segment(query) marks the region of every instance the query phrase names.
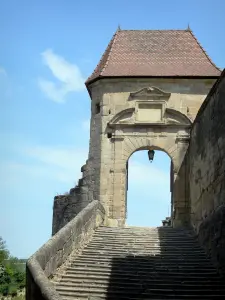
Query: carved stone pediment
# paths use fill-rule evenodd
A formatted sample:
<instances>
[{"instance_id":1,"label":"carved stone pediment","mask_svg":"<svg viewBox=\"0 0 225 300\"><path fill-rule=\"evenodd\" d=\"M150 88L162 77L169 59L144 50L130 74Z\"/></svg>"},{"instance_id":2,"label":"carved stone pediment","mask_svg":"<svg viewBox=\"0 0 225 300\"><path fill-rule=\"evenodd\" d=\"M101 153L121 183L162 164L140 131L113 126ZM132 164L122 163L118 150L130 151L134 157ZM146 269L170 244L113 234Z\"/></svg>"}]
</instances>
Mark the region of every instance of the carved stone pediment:
<instances>
[{"instance_id":1,"label":"carved stone pediment","mask_svg":"<svg viewBox=\"0 0 225 300\"><path fill-rule=\"evenodd\" d=\"M134 123L134 117L133 119L135 108L129 108L124 110L123 110L115 115L111 120L109 123L109 125L121 124Z\"/></svg>"},{"instance_id":2,"label":"carved stone pediment","mask_svg":"<svg viewBox=\"0 0 225 300\"><path fill-rule=\"evenodd\" d=\"M167 100L170 98L171 94L172 93L169 93L165 92L160 89L156 87L145 87L147 88L143 88L140 90L135 92L131 92L130 95L129 100L135 100L133 99L139 100L137 99L144 100L155 100L153 101L160 100Z\"/></svg>"},{"instance_id":3,"label":"carved stone pediment","mask_svg":"<svg viewBox=\"0 0 225 300\"><path fill-rule=\"evenodd\" d=\"M144 102L138 102L140 103L133 108L129 108L122 111L115 115L108 124L110 126L122 125L131 126L149 126L153 125L164 126L180 126L189 127L192 122L187 116L176 110L171 108L164 108L163 103L157 102L146 103Z\"/></svg>"},{"instance_id":4,"label":"carved stone pediment","mask_svg":"<svg viewBox=\"0 0 225 300\"><path fill-rule=\"evenodd\" d=\"M171 108L166 108L164 116L165 119L167 124L187 125L191 125L192 123L190 119L187 116L176 110Z\"/></svg>"}]
</instances>

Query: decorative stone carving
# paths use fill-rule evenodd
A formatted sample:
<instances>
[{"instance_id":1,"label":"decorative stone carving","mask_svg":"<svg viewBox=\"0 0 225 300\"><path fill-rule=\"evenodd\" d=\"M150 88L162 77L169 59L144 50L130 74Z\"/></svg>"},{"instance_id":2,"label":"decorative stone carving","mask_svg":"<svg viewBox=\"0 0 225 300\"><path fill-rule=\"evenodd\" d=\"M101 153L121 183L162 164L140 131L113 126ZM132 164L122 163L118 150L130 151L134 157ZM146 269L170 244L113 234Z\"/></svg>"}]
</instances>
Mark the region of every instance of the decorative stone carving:
<instances>
[{"instance_id":1,"label":"decorative stone carving","mask_svg":"<svg viewBox=\"0 0 225 300\"><path fill-rule=\"evenodd\" d=\"M117 125L131 126L138 125L138 126L143 125L145 126L150 125L169 126L167 125L178 126L189 127L192 123L190 119L187 116L176 110L171 108L165 108L165 103L162 101L156 102L158 101L153 101L149 102L143 101L139 102L139 101L135 103L135 108L129 108L122 111L115 115L108 124L109 127L113 127Z\"/></svg>"},{"instance_id":2,"label":"decorative stone carving","mask_svg":"<svg viewBox=\"0 0 225 300\"><path fill-rule=\"evenodd\" d=\"M135 110L135 108L130 108L123 110L115 115L108 124L109 126L112 125L123 123L128 123L126 122L130 123L132 120L133 114Z\"/></svg>"},{"instance_id":3,"label":"decorative stone carving","mask_svg":"<svg viewBox=\"0 0 225 300\"><path fill-rule=\"evenodd\" d=\"M164 118L166 119L166 123L168 124L183 125L187 125L187 126L192 124L191 120L185 115L178 111L174 109L170 108L166 108Z\"/></svg>"},{"instance_id":4,"label":"decorative stone carving","mask_svg":"<svg viewBox=\"0 0 225 300\"><path fill-rule=\"evenodd\" d=\"M153 101L159 100L163 100L167 101L170 98L171 94L163 91L160 89L153 86L154 87L147 87L135 92L131 92L130 95L129 100L155 100Z\"/></svg>"}]
</instances>

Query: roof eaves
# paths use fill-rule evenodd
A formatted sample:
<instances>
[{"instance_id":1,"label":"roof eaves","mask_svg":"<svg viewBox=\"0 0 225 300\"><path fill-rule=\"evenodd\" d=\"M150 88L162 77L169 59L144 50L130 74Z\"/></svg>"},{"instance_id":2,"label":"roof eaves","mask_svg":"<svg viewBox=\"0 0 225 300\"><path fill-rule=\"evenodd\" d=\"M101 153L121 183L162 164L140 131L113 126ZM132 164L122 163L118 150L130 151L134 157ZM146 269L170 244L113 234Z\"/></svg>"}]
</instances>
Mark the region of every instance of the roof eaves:
<instances>
[{"instance_id":1,"label":"roof eaves","mask_svg":"<svg viewBox=\"0 0 225 300\"><path fill-rule=\"evenodd\" d=\"M115 75L109 76L110 75L102 76L104 75L93 78L88 82L88 86L89 85L99 80L104 79L120 79L124 78L128 79L141 78L156 78L179 79L217 79L221 76L219 75L145 75L139 75L141 76L135 75L130 75L123 76L125 75L117 76L113 76Z\"/></svg>"},{"instance_id":2,"label":"roof eaves","mask_svg":"<svg viewBox=\"0 0 225 300\"><path fill-rule=\"evenodd\" d=\"M120 29L119 27L114 35L114 37L111 42L111 46L108 53L107 59L99 75L100 77L104 75L103 74L106 69L108 65L109 61L112 51L114 45L118 35L118 32L122 30Z\"/></svg>"},{"instance_id":3,"label":"roof eaves","mask_svg":"<svg viewBox=\"0 0 225 300\"><path fill-rule=\"evenodd\" d=\"M93 72L87 79L85 83L86 86L88 86L89 82L90 82L96 78L97 77L101 77L102 73L105 68L105 64L108 63L108 57L111 52L111 48L115 38L118 31L119 30L117 30L111 39L100 60ZM101 68L101 64L103 63L103 65ZM102 62L105 60L105 63Z\"/></svg>"},{"instance_id":4,"label":"roof eaves","mask_svg":"<svg viewBox=\"0 0 225 300\"><path fill-rule=\"evenodd\" d=\"M221 74L222 70L221 69L217 67L215 63L214 64L211 58L210 58L206 51L202 46L198 40L195 36L192 30L189 28L188 30L192 36L195 40L198 45L201 49L205 55L206 57L213 67L215 67Z\"/></svg>"}]
</instances>

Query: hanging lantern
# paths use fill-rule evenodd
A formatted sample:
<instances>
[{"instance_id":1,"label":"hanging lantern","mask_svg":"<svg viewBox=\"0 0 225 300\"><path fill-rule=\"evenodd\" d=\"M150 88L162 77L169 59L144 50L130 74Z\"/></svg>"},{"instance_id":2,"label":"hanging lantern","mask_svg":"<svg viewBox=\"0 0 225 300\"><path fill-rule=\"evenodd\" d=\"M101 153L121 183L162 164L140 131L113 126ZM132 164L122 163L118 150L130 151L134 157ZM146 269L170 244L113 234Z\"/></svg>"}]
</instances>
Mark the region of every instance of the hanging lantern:
<instances>
[{"instance_id":1,"label":"hanging lantern","mask_svg":"<svg viewBox=\"0 0 225 300\"><path fill-rule=\"evenodd\" d=\"M149 150L148 153L148 157L150 162L152 162L154 158L155 151L153 150Z\"/></svg>"}]
</instances>

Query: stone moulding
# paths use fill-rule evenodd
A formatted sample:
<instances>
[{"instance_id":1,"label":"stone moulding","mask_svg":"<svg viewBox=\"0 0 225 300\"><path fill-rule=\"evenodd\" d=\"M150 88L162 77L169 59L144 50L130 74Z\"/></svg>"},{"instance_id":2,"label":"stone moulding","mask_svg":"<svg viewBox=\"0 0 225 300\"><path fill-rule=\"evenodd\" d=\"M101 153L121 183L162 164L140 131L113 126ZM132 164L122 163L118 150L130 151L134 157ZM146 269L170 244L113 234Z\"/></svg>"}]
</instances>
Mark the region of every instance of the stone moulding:
<instances>
[{"instance_id":1,"label":"stone moulding","mask_svg":"<svg viewBox=\"0 0 225 300\"><path fill-rule=\"evenodd\" d=\"M172 108L166 108L166 114L168 114L168 116L173 116L178 120L179 120L180 123L177 123L177 125L184 125L188 126L189 124L189 127L192 123L191 119L184 114L179 111L176 110Z\"/></svg>"},{"instance_id":2,"label":"stone moulding","mask_svg":"<svg viewBox=\"0 0 225 300\"><path fill-rule=\"evenodd\" d=\"M85 208L72 220L60 230L45 244L33 255L28 259L26 267L27 269L27 283L26 300L63 300L59 294L55 289L53 283L50 282L49 277L53 276L57 268L63 264L71 253L73 251L81 249L93 233L95 229L104 222L105 215L105 211L101 203L96 200L92 202Z\"/></svg>"},{"instance_id":3,"label":"stone moulding","mask_svg":"<svg viewBox=\"0 0 225 300\"><path fill-rule=\"evenodd\" d=\"M171 94L172 93L165 92L160 89L156 87L152 86L153 87L148 87L142 88L142 89L135 92L131 92L129 98L129 100L134 100L134 99L138 100L139 99L150 100L154 100L158 99L163 100L167 100L170 98Z\"/></svg>"},{"instance_id":4,"label":"stone moulding","mask_svg":"<svg viewBox=\"0 0 225 300\"><path fill-rule=\"evenodd\" d=\"M121 119L126 119L130 118L135 111L135 110L134 106L133 108L129 108L121 111L114 116L108 124L110 126L116 125ZM119 124L123 124L121 123L119 123Z\"/></svg>"},{"instance_id":5,"label":"stone moulding","mask_svg":"<svg viewBox=\"0 0 225 300\"><path fill-rule=\"evenodd\" d=\"M146 122L136 120L135 116L137 112L138 108L137 104L135 107L129 108L121 111L114 116L107 124L109 128L112 128L120 126L124 127L125 126L131 127L136 126L150 126L148 127L155 126L176 126L190 128L192 123L192 121L185 115L179 111L176 110L172 108L163 108L162 112L163 112L162 118L160 122L150 122L144 121ZM155 100L154 103L156 103Z\"/></svg>"}]
</instances>

